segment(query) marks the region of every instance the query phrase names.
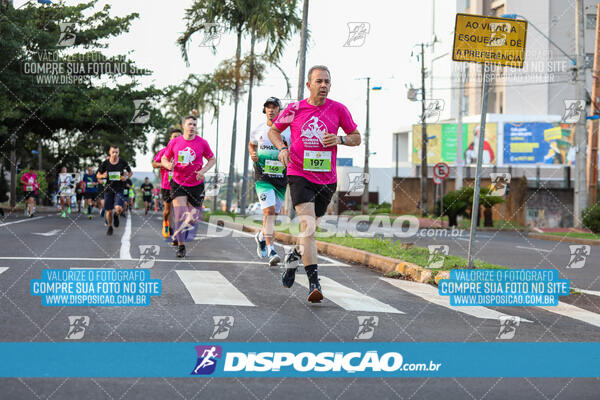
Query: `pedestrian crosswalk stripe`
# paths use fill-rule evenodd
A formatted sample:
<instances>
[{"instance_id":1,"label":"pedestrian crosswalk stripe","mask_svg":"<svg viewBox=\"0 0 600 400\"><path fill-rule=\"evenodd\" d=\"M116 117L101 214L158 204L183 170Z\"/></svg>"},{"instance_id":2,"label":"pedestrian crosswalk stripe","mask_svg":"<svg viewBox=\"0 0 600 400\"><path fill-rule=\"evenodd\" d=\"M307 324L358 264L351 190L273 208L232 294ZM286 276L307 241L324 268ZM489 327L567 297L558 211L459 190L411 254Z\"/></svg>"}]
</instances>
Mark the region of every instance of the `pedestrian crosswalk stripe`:
<instances>
[{"instance_id":1,"label":"pedestrian crosswalk stripe","mask_svg":"<svg viewBox=\"0 0 600 400\"><path fill-rule=\"evenodd\" d=\"M320 282L325 299L332 301L348 311L376 312L389 313L404 314L404 312L400 311L393 307L378 300L343 285L325 276L320 276ZM299 273L296 277L296 282L308 289L308 280L306 276Z\"/></svg>"},{"instance_id":2,"label":"pedestrian crosswalk stripe","mask_svg":"<svg viewBox=\"0 0 600 400\"><path fill-rule=\"evenodd\" d=\"M251 301L232 284L218 271L175 270L196 304L225 305L238 306L255 306Z\"/></svg>"},{"instance_id":3,"label":"pedestrian crosswalk stripe","mask_svg":"<svg viewBox=\"0 0 600 400\"><path fill-rule=\"evenodd\" d=\"M583 309L567 303L559 302L558 306L539 306L534 308L541 309L564 316L584 322L597 327L600 327L600 314L594 313L590 311Z\"/></svg>"},{"instance_id":4,"label":"pedestrian crosswalk stripe","mask_svg":"<svg viewBox=\"0 0 600 400\"><path fill-rule=\"evenodd\" d=\"M571 288L574 290L585 294L597 296L600 296L600 291L596 291L584 289L576 288Z\"/></svg>"},{"instance_id":5,"label":"pedestrian crosswalk stripe","mask_svg":"<svg viewBox=\"0 0 600 400\"><path fill-rule=\"evenodd\" d=\"M9 267L0 267L0 274L6 271Z\"/></svg>"},{"instance_id":6,"label":"pedestrian crosswalk stripe","mask_svg":"<svg viewBox=\"0 0 600 400\"><path fill-rule=\"evenodd\" d=\"M477 318L486 319L493 319L497 320L500 316L507 316L506 314L481 306L463 306L465 307L451 306L450 303L449 296L440 296L436 288L431 285L390 278L385 278L381 277L380 279L398 288L434 304L459 312L470 315ZM532 322L526 319L522 318L520 320L524 322Z\"/></svg>"}]
</instances>

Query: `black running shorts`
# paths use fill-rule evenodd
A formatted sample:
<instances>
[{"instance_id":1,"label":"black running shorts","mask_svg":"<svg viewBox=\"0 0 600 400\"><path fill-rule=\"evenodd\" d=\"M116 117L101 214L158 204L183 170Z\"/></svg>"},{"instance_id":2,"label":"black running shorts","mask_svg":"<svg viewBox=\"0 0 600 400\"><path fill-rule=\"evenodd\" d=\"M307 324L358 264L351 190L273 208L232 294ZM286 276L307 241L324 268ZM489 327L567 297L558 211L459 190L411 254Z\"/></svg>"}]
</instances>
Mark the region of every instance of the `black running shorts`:
<instances>
[{"instance_id":1,"label":"black running shorts","mask_svg":"<svg viewBox=\"0 0 600 400\"><path fill-rule=\"evenodd\" d=\"M292 175L288 175L288 181L290 189L290 194L293 206L304 203L311 202L315 204L315 213L316 217L322 217L326 212L328 206L337 188L337 183L325 184L317 184L312 182L301 176Z\"/></svg>"}]
</instances>

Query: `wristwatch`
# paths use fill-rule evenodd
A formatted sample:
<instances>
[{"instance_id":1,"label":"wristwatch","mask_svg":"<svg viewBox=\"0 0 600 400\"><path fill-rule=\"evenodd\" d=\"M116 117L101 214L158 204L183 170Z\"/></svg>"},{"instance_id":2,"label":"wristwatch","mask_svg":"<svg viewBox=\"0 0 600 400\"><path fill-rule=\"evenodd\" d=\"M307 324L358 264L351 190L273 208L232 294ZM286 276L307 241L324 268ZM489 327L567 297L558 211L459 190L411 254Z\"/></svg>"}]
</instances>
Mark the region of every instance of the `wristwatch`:
<instances>
[{"instance_id":1,"label":"wristwatch","mask_svg":"<svg viewBox=\"0 0 600 400\"><path fill-rule=\"evenodd\" d=\"M345 136L340 136L342 146L343 145L345 145Z\"/></svg>"}]
</instances>

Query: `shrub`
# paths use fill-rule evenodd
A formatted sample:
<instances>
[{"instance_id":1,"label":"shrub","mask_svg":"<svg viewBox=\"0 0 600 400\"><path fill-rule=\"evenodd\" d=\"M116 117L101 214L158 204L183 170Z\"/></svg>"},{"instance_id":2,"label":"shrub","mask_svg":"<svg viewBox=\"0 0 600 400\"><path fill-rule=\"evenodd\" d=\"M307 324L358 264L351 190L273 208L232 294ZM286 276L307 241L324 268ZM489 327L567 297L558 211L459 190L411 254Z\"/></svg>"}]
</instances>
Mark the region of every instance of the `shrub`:
<instances>
[{"instance_id":1,"label":"shrub","mask_svg":"<svg viewBox=\"0 0 600 400\"><path fill-rule=\"evenodd\" d=\"M595 233L600 233L600 206L597 202L596 204L590 207L583 210L582 215L582 220L583 226L589 229Z\"/></svg>"}]
</instances>

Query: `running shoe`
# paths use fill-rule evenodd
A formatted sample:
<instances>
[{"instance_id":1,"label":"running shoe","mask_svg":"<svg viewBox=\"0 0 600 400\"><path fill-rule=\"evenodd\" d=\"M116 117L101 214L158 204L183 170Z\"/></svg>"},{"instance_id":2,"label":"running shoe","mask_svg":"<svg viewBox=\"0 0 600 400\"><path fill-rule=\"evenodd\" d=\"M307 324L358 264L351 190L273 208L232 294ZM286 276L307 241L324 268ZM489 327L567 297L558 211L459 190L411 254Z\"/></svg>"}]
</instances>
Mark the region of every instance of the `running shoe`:
<instances>
[{"instance_id":1,"label":"running shoe","mask_svg":"<svg viewBox=\"0 0 600 400\"><path fill-rule=\"evenodd\" d=\"M255 240L257 244L257 254L259 258L263 258L267 257L268 253L267 252L267 248L266 241L264 240L260 241L259 236L261 232L259 230L255 236Z\"/></svg>"},{"instance_id":2,"label":"running shoe","mask_svg":"<svg viewBox=\"0 0 600 400\"><path fill-rule=\"evenodd\" d=\"M312 303L320 303L323 298L323 296L320 284L318 279L317 278L316 282L309 282L309 293L308 298L307 300Z\"/></svg>"},{"instance_id":3,"label":"running shoe","mask_svg":"<svg viewBox=\"0 0 600 400\"><path fill-rule=\"evenodd\" d=\"M178 247L179 243L177 239L173 238L172 243L171 241L171 246L176 247Z\"/></svg>"},{"instance_id":4,"label":"running shoe","mask_svg":"<svg viewBox=\"0 0 600 400\"><path fill-rule=\"evenodd\" d=\"M162 231L162 235L164 238L168 238L170 235L170 228L168 224L163 220Z\"/></svg>"},{"instance_id":5,"label":"running shoe","mask_svg":"<svg viewBox=\"0 0 600 400\"><path fill-rule=\"evenodd\" d=\"M177 258L181 258L185 257L186 253L186 250L185 245L179 245L177 250L176 255Z\"/></svg>"},{"instance_id":6,"label":"running shoe","mask_svg":"<svg viewBox=\"0 0 600 400\"><path fill-rule=\"evenodd\" d=\"M64 210L61 215L62 218L66 218L66 214Z\"/></svg>"},{"instance_id":7,"label":"running shoe","mask_svg":"<svg viewBox=\"0 0 600 400\"><path fill-rule=\"evenodd\" d=\"M70 214L71 214L71 208L69 205L67 208L67 213Z\"/></svg>"},{"instance_id":8,"label":"running shoe","mask_svg":"<svg viewBox=\"0 0 600 400\"><path fill-rule=\"evenodd\" d=\"M119 219L119 215L118 215L115 213L113 217L113 223L115 227L119 227L120 223Z\"/></svg>"},{"instance_id":9,"label":"running shoe","mask_svg":"<svg viewBox=\"0 0 600 400\"><path fill-rule=\"evenodd\" d=\"M109 226L106 234L109 236L111 236L113 233L113 227L111 226Z\"/></svg>"},{"instance_id":10,"label":"running shoe","mask_svg":"<svg viewBox=\"0 0 600 400\"><path fill-rule=\"evenodd\" d=\"M271 251L269 255L270 259L269 260L269 264L270 266L274 266L280 263L281 259L277 252L273 249L271 249Z\"/></svg>"},{"instance_id":11,"label":"running shoe","mask_svg":"<svg viewBox=\"0 0 600 400\"><path fill-rule=\"evenodd\" d=\"M291 288L295 280L295 276L297 268L286 268L284 272L282 274L282 282L283 286L287 288Z\"/></svg>"},{"instance_id":12,"label":"running shoe","mask_svg":"<svg viewBox=\"0 0 600 400\"><path fill-rule=\"evenodd\" d=\"M89 220L93 219L92 218L92 214L89 214L88 217Z\"/></svg>"}]
</instances>

